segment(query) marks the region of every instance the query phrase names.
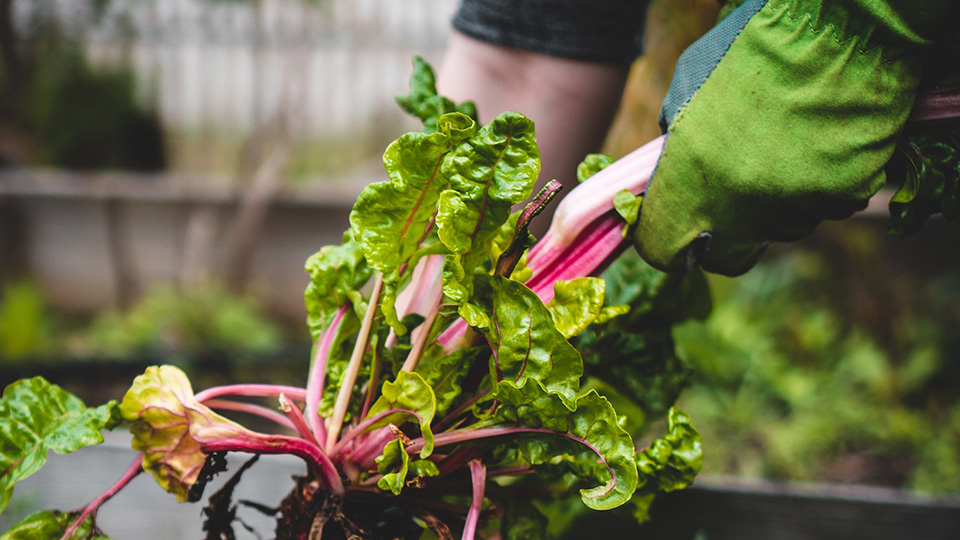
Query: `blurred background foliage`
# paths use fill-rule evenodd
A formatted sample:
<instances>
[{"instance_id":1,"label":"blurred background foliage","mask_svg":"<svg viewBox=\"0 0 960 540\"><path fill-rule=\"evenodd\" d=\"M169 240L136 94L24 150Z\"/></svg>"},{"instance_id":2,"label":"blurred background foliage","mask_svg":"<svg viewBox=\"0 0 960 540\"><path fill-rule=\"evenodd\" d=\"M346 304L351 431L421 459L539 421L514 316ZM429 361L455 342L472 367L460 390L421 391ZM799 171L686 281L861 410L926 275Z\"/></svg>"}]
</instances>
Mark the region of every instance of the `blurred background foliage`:
<instances>
[{"instance_id":1,"label":"blurred background foliage","mask_svg":"<svg viewBox=\"0 0 960 540\"><path fill-rule=\"evenodd\" d=\"M704 435L704 472L779 479L869 484L935 491L960 492L960 337L955 330L960 322L960 262L955 254L943 255L942 245L957 244L958 228L938 220L914 239L896 240L886 235L882 219L823 224L812 239L769 254L754 270L737 279L710 276L716 306L709 319L680 326L675 335L683 356L694 371L691 385L679 401Z\"/></svg>"},{"instance_id":2,"label":"blurred background foliage","mask_svg":"<svg viewBox=\"0 0 960 540\"><path fill-rule=\"evenodd\" d=\"M121 64L90 64L84 46L85 27L74 25L68 30L68 20L56 9L63 3L55 0L36 0L24 11L22 2L0 0L0 145L0 165L43 165L85 170L111 168L148 171L161 170L166 164L162 127L156 113L138 101L135 77L129 66ZM92 0L82 6L91 24L96 24L107 9L110 0Z\"/></svg>"}]
</instances>

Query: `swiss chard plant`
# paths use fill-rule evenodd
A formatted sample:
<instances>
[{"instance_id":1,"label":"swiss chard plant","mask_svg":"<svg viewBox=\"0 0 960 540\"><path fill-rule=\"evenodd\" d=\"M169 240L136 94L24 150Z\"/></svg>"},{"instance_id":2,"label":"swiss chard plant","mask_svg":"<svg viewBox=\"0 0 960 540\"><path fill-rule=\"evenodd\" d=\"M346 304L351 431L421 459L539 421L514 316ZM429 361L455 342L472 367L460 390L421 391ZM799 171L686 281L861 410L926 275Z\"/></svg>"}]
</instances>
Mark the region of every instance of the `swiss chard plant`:
<instances>
[{"instance_id":1,"label":"swiss chard plant","mask_svg":"<svg viewBox=\"0 0 960 540\"><path fill-rule=\"evenodd\" d=\"M135 380L123 400L92 409L40 378L8 386L0 406L0 503L6 504L15 483L39 469L49 449L61 454L102 441L100 431L127 423L138 456L114 487L76 512L38 512L0 538L105 538L94 520L99 507L143 470L180 501L200 501L206 482L226 468L225 454L291 454L307 466L278 508L275 538L545 538L543 505L570 493L591 509L608 510L626 505L642 520L655 493L687 487L701 467L701 440L687 415L671 406L690 373L674 354L670 325L706 313L702 275L666 276L632 259L608 270L609 282L598 276L626 247L626 231L636 219L637 199L653 169L663 141L657 140L618 161L591 155L579 169L582 185L563 199L544 238L537 241L527 232L530 224L559 191L554 181L530 199L540 168L533 123L518 113L504 113L482 127L471 104L457 104L436 94L433 71L418 58L409 95L397 99L403 108L423 121L423 131L403 135L387 148L383 159L388 180L367 186L356 200L342 244L322 248L305 264L311 280L305 296L314 348L304 387L240 384L194 391L186 375L173 365L153 366ZM233 538L230 494L249 462L207 503L206 538ZM666 433L641 446L633 439L664 416ZM225 417L239 412L276 427L257 431ZM381 526L389 512L389 531Z\"/></svg>"}]
</instances>

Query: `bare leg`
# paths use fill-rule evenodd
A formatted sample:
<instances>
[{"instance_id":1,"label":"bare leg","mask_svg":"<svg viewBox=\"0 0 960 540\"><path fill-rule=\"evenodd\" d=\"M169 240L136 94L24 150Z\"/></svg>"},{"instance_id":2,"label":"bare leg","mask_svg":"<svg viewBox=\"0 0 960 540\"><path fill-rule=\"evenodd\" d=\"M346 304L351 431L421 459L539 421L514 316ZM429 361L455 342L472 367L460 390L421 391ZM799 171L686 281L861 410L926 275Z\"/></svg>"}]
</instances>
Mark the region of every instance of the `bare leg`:
<instances>
[{"instance_id":1,"label":"bare leg","mask_svg":"<svg viewBox=\"0 0 960 540\"><path fill-rule=\"evenodd\" d=\"M488 44L453 32L438 77L438 91L456 101L473 100L477 105L481 122L488 122L503 110L520 112L535 121L541 156L542 167L538 187L551 179L559 180L567 192L576 185L576 167L586 154L599 151L618 106L626 80L629 66L576 61ZM537 219L542 224L549 224L549 217Z\"/></svg>"}]
</instances>

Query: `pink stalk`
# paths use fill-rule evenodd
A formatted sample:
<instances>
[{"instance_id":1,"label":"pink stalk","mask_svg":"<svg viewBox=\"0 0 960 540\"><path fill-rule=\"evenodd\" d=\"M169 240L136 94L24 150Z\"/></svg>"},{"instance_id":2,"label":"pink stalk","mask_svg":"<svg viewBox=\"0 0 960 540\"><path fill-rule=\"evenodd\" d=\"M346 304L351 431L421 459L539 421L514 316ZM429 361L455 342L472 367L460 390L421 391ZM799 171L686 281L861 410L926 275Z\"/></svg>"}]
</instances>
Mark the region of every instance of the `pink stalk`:
<instances>
[{"instance_id":1,"label":"pink stalk","mask_svg":"<svg viewBox=\"0 0 960 540\"><path fill-rule=\"evenodd\" d=\"M358 435L362 433L375 423L393 414L400 413L404 413L414 417L420 422L422 417L412 410L406 409L395 408L380 412L375 416L366 418L350 431L341 438L336 445L333 450L329 455L337 455L344 449L346 445Z\"/></svg>"},{"instance_id":2,"label":"pink stalk","mask_svg":"<svg viewBox=\"0 0 960 540\"><path fill-rule=\"evenodd\" d=\"M361 443L349 455L347 459L357 465L360 470L370 470L376 467L375 461L378 456L382 455L384 447L390 442L397 438L395 431L389 425L375 431ZM355 429L352 433L359 431L359 429Z\"/></svg>"},{"instance_id":3,"label":"pink stalk","mask_svg":"<svg viewBox=\"0 0 960 540\"><path fill-rule=\"evenodd\" d=\"M478 402L490 391L484 390L479 392L466 402L461 405L456 409L445 416L437 425L437 430L446 425L458 416L464 411Z\"/></svg>"},{"instance_id":4,"label":"pink stalk","mask_svg":"<svg viewBox=\"0 0 960 540\"><path fill-rule=\"evenodd\" d=\"M303 415L301 411L282 393L279 397L280 410L284 413L301 437L319 447L320 446Z\"/></svg>"},{"instance_id":5,"label":"pink stalk","mask_svg":"<svg viewBox=\"0 0 960 540\"><path fill-rule=\"evenodd\" d=\"M327 455L317 446L310 442L300 438L277 435L272 435L259 440L251 438L227 438L201 443L201 452L210 453L220 451L228 451L258 454L292 454L304 460L326 485L332 494L341 496L345 493L345 489L336 467Z\"/></svg>"},{"instance_id":6,"label":"pink stalk","mask_svg":"<svg viewBox=\"0 0 960 540\"><path fill-rule=\"evenodd\" d=\"M367 415L373 403L373 397L376 392L379 381L379 375L381 359L379 352L375 349L373 352L373 362L370 371L371 375L366 385L364 401L359 418L366 418Z\"/></svg>"},{"instance_id":7,"label":"pink stalk","mask_svg":"<svg viewBox=\"0 0 960 540\"><path fill-rule=\"evenodd\" d=\"M213 409L236 411L258 416L272 421L286 428L296 431L296 426L286 416L266 407L257 404L220 400L208 400L203 403Z\"/></svg>"},{"instance_id":8,"label":"pink stalk","mask_svg":"<svg viewBox=\"0 0 960 540\"><path fill-rule=\"evenodd\" d=\"M547 233L530 251L528 258L528 266L537 265L540 258L552 259L556 257L556 252L563 252L586 228L613 208L613 199L616 193L626 189L637 195L644 191L658 160L666 137L661 136L614 162L571 191L559 204Z\"/></svg>"},{"instance_id":9,"label":"pink stalk","mask_svg":"<svg viewBox=\"0 0 960 540\"><path fill-rule=\"evenodd\" d=\"M479 460L475 459L469 462L469 466L471 474L473 499L467 515L462 537L462 540L472 540L475 538L476 530L483 504L485 483L486 479L486 469Z\"/></svg>"},{"instance_id":10,"label":"pink stalk","mask_svg":"<svg viewBox=\"0 0 960 540\"><path fill-rule=\"evenodd\" d=\"M614 212L609 212L596 222L564 250L555 250L548 253L549 259L544 255L539 258L536 265L527 264L532 270L532 274L525 284L538 295L545 304L554 298L554 284L558 282L596 274L626 246L626 240L622 235L623 220ZM459 348L469 326L462 318L450 325L437 339L447 354Z\"/></svg>"},{"instance_id":11,"label":"pink stalk","mask_svg":"<svg viewBox=\"0 0 960 540\"><path fill-rule=\"evenodd\" d=\"M318 412L323 391L326 366L333 340L338 332L343 319L348 310L348 306L341 306L331 323L320 338L311 365L306 392L305 405L306 419L321 447L325 444L325 427L323 421Z\"/></svg>"},{"instance_id":12,"label":"pink stalk","mask_svg":"<svg viewBox=\"0 0 960 540\"><path fill-rule=\"evenodd\" d=\"M401 317L412 313L416 313L426 316L442 299L442 271L444 259L444 255L431 255L420 260L412 273L410 284L399 293L396 303L397 314ZM397 336L391 332L385 344L386 348L391 348L397 343ZM425 324L413 330L412 340L416 340L419 333Z\"/></svg>"},{"instance_id":13,"label":"pink stalk","mask_svg":"<svg viewBox=\"0 0 960 540\"><path fill-rule=\"evenodd\" d=\"M350 360L343 376L334 406L334 410L329 419L325 447L327 454L332 455L342 426L354 385L358 376L362 361L368 342L383 285L383 275L378 275L374 285L366 312L364 316Z\"/></svg>"},{"instance_id":14,"label":"pink stalk","mask_svg":"<svg viewBox=\"0 0 960 540\"><path fill-rule=\"evenodd\" d=\"M440 304L441 298L438 297L423 323L412 332L412 346L410 351L401 368L402 371L412 372L415 370L425 348L431 329L440 309Z\"/></svg>"},{"instance_id":15,"label":"pink stalk","mask_svg":"<svg viewBox=\"0 0 960 540\"><path fill-rule=\"evenodd\" d=\"M134 478L143 471L142 466L143 453L138 453L134 460L117 482L106 491L82 509L79 515L66 530L60 540L66 540L72 537L81 524L89 517L96 514L100 506L106 502L129 483Z\"/></svg>"},{"instance_id":16,"label":"pink stalk","mask_svg":"<svg viewBox=\"0 0 960 540\"><path fill-rule=\"evenodd\" d=\"M223 396L235 396L268 397L277 398L281 393L285 394L291 399L298 401L304 401L306 397L306 391L302 388L280 385L258 384L237 384L210 388L197 393L195 397L198 401L203 402L210 399Z\"/></svg>"},{"instance_id":17,"label":"pink stalk","mask_svg":"<svg viewBox=\"0 0 960 540\"><path fill-rule=\"evenodd\" d=\"M539 259L542 264L533 269L533 274L525 284L538 295L545 304L554 298L554 285L558 282L596 274L611 260L612 256L620 252L625 245L627 240L622 235L623 221L616 213L610 212L600 219L556 258L548 261Z\"/></svg>"},{"instance_id":18,"label":"pink stalk","mask_svg":"<svg viewBox=\"0 0 960 540\"><path fill-rule=\"evenodd\" d=\"M661 136L608 166L569 193L559 204L548 231L541 240L530 249L527 264L533 273L526 283L546 303L554 298L553 286L557 282L591 275L602 269L625 245L626 241L622 236L623 221L614 210L613 199L616 194L625 189L637 195L644 191L659 158L665 139ZM448 354L462 345L461 341L467 332L468 326L462 319L455 322L436 339Z\"/></svg>"}]
</instances>

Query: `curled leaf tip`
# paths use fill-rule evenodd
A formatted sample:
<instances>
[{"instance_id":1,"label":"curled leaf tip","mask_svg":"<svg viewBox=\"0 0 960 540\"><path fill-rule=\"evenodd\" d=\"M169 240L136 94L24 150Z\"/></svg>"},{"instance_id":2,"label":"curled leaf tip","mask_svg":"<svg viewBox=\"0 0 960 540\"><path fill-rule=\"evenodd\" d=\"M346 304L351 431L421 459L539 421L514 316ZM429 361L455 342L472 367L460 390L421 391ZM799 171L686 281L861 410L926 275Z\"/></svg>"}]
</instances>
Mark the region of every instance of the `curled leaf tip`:
<instances>
[{"instance_id":1,"label":"curled leaf tip","mask_svg":"<svg viewBox=\"0 0 960 540\"><path fill-rule=\"evenodd\" d=\"M120 405L120 411L125 421L131 422L132 448L143 453L142 468L151 473L160 486L175 495L180 502L189 500L191 488L201 475L207 455L201 448L204 442L259 439L263 437L216 413L196 399L187 376L175 366L149 366L144 374L137 377Z\"/></svg>"}]
</instances>

